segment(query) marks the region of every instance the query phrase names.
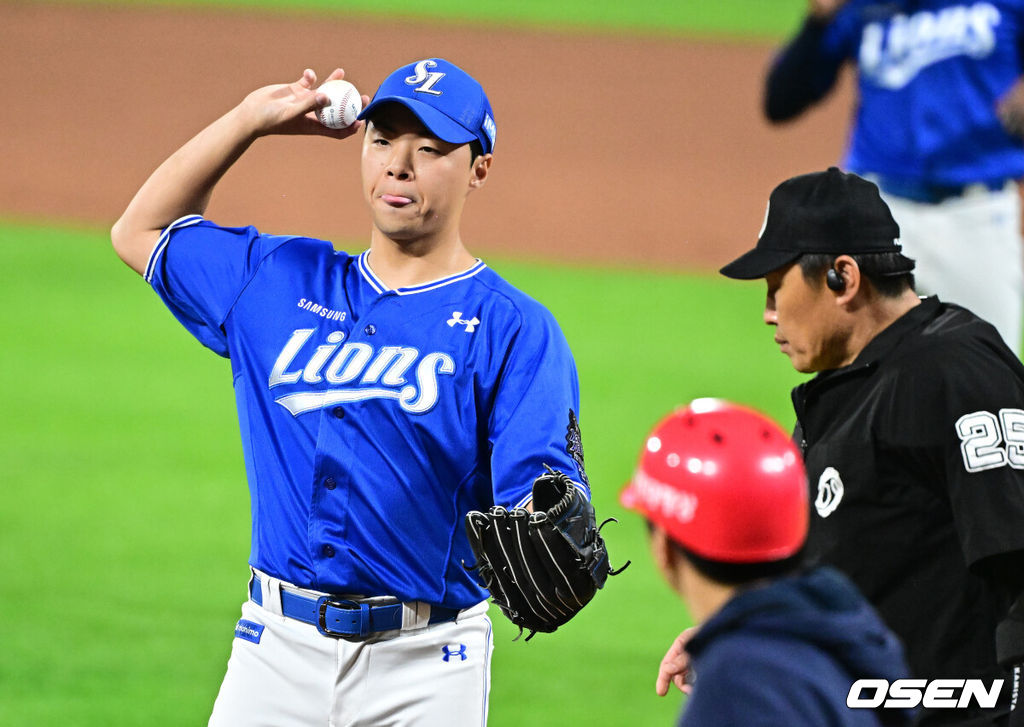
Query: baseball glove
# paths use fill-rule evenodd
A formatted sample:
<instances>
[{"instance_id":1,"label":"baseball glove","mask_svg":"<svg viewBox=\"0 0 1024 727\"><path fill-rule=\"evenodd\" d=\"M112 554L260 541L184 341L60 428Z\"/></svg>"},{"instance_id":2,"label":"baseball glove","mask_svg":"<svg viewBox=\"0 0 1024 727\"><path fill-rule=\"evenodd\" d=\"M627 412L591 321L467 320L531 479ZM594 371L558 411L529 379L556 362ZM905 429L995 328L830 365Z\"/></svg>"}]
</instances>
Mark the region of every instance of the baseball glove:
<instances>
[{"instance_id":1,"label":"baseball glove","mask_svg":"<svg viewBox=\"0 0 1024 727\"><path fill-rule=\"evenodd\" d=\"M537 632L552 632L575 616L604 585L608 576L620 573L629 563L617 570L611 570L605 545L599 531L612 517L597 526L593 507L569 477L546 466L546 472L533 482L533 513L521 508L510 510L496 505L487 512L471 511L466 515L466 529L477 563L466 568L477 571L494 601L515 625L530 632L527 641Z\"/></svg>"}]
</instances>

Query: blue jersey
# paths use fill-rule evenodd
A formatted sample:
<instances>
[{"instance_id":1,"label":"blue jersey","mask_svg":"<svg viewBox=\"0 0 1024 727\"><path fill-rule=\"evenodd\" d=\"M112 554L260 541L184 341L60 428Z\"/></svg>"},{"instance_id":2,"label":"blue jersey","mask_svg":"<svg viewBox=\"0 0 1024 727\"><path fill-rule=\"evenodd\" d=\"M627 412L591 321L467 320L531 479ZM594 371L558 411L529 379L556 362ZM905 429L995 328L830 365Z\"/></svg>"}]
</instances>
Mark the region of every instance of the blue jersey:
<instances>
[{"instance_id":1,"label":"blue jersey","mask_svg":"<svg viewBox=\"0 0 1024 727\"><path fill-rule=\"evenodd\" d=\"M849 0L823 29L810 20L801 35L803 43L816 46L812 54L805 55L803 81L791 76L778 95L806 93L808 102L823 95L833 84L842 62L853 61L857 64L859 99L844 165L849 171L941 185L962 185L980 182L995 183L1024 176L1024 145L1002 128L996 114L997 102L1024 72L1021 60L1024 7L1022 0L905 0L899 1ZM795 84L803 82L803 92Z\"/></svg>"},{"instance_id":2,"label":"blue jersey","mask_svg":"<svg viewBox=\"0 0 1024 727\"><path fill-rule=\"evenodd\" d=\"M152 253L144 275L181 323L205 346L230 359L252 508L252 566L297 585L326 592L394 596L462 609L487 597L461 564L474 562L462 521L468 510L524 504L544 463L569 474L589 497L576 416L579 406L578 379L571 352L552 314L479 262L467 271L429 284L391 290L374 274L367 253L355 256L335 251L331 243L302 237L264 235L252 228L224 228L192 215L170 224Z\"/></svg>"}]
</instances>

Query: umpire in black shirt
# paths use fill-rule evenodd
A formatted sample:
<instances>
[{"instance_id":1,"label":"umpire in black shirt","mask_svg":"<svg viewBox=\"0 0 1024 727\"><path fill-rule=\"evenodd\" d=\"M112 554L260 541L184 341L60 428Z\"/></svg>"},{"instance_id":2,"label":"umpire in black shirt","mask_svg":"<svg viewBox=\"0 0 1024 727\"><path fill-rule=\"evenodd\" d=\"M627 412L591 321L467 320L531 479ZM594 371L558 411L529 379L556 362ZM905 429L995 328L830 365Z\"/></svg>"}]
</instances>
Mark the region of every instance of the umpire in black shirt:
<instances>
[{"instance_id":1,"label":"umpire in black shirt","mask_svg":"<svg viewBox=\"0 0 1024 727\"><path fill-rule=\"evenodd\" d=\"M766 280L765 322L774 329L776 343L798 371L817 374L792 392L797 421L795 436L805 455L812 505L807 551L812 562L831 564L847 573L904 642L914 676L925 679L981 679L987 687L1003 679L997 708L970 706L922 709L919 725L1024 725L1024 704L1008 717L1024 656L1024 373L1024 368L991 325L957 305L915 295L911 260L900 253L899 229L873 183L834 168L792 178L775 187L756 247L720 270L729 278ZM959 690L943 693L957 702Z\"/></svg>"}]
</instances>

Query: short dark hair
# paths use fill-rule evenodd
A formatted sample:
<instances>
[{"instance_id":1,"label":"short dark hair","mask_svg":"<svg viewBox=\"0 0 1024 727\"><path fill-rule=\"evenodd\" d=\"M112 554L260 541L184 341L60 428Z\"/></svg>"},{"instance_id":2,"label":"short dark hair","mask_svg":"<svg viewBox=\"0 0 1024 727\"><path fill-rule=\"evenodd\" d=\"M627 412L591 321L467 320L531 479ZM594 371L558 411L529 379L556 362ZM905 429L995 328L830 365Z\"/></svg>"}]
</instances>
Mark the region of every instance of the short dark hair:
<instances>
[{"instance_id":1,"label":"short dark hair","mask_svg":"<svg viewBox=\"0 0 1024 727\"><path fill-rule=\"evenodd\" d=\"M474 139L474 140L470 142L471 164L475 162L476 159L484 154L482 144L478 139Z\"/></svg>"},{"instance_id":2,"label":"short dark hair","mask_svg":"<svg viewBox=\"0 0 1024 727\"><path fill-rule=\"evenodd\" d=\"M902 295L907 289L914 290L913 260L898 252L887 252L883 253L862 253L849 255L856 262L861 273L882 296L893 298ZM821 282L826 271L834 266L838 254L826 253L805 253L797 259L804 277L809 282Z\"/></svg>"},{"instance_id":3,"label":"short dark hair","mask_svg":"<svg viewBox=\"0 0 1024 727\"><path fill-rule=\"evenodd\" d=\"M692 564L697 571L710 580L726 585L741 585L762 579L782 577L797 572L805 565L805 550L803 545L795 554L787 558L771 561L732 563L708 559L698 555L668 535L667 541L674 552ZM652 521L646 520L648 534L653 533L655 526Z\"/></svg>"},{"instance_id":4,"label":"short dark hair","mask_svg":"<svg viewBox=\"0 0 1024 727\"><path fill-rule=\"evenodd\" d=\"M779 560L745 563L731 563L703 558L669 537L670 546L682 557L689 561L697 571L707 578L720 584L732 586L739 586L758 580L780 578L797 572L803 567L805 559L803 547L792 556Z\"/></svg>"}]
</instances>

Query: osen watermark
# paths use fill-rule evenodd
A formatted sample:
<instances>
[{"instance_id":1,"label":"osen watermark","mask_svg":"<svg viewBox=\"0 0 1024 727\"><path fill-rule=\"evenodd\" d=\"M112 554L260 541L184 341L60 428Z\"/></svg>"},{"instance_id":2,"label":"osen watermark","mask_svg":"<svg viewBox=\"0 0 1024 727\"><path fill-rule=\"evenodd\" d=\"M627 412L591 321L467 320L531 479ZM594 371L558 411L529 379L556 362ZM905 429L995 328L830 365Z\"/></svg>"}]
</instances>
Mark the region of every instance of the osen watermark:
<instances>
[{"instance_id":1,"label":"osen watermark","mask_svg":"<svg viewBox=\"0 0 1024 727\"><path fill-rule=\"evenodd\" d=\"M930 709L954 709L967 707L974 703L983 708L992 708L996 705L1005 680L996 678L989 685L979 679L935 679L931 680L906 678L890 682L883 679L859 679L851 686L847 699L847 706L851 708L895 708L910 709L919 706Z\"/></svg>"}]
</instances>

